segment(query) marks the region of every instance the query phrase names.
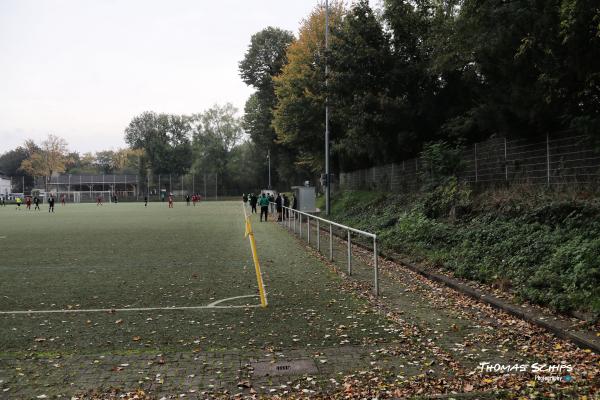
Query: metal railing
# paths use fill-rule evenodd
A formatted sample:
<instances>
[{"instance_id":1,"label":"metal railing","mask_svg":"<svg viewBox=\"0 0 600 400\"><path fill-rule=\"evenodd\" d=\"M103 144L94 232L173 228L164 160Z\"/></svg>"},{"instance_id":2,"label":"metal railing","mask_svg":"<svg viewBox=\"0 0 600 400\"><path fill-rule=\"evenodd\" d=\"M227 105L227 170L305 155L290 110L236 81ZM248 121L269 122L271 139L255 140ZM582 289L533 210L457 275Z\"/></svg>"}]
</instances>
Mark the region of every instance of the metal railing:
<instances>
[{"instance_id":1,"label":"metal railing","mask_svg":"<svg viewBox=\"0 0 600 400\"><path fill-rule=\"evenodd\" d=\"M347 271L348 275L352 275L352 233L372 238L373 247L374 283L374 293L377 297L380 293L379 282L379 273L377 249L377 234L364 231L316 216L312 214L293 209L282 205L280 224L295 234L299 234L300 238L306 237L308 244L311 245L311 220L316 224L316 250L321 253L321 230L327 231L326 227L328 227L329 243L329 260L333 262L333 226L346 230L347 252ZM306 234L303 236L303 223L305 227ZM277 214L279 220L279 213L275 213Z\"/></svg>"}]
</instances>

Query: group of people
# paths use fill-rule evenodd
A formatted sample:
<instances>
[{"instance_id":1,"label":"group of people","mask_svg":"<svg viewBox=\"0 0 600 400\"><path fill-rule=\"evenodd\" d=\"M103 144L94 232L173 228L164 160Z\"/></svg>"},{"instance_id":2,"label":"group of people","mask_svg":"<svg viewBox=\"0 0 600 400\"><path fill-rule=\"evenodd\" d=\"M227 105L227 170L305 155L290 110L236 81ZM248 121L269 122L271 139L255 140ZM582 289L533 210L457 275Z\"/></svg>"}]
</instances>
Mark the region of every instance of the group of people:
<instances>
[{"instance_id":1,"label":"group of people","mask_svg":"<svg viewBox=\"0 0 600 400\"><path fill-rule=\"evenodd\" d=\"M25 202L25 209L31 210L31 205L34 204L34 210L41 211L40 205L41 201L38 196L25 196L24 200L21 197L15 197L16 210L21 210L21 205ZM48 211L54 213L54 209L55 199L53 195L50 195L47 200L49 207ZM1 206L6 206L4 198L2 198ZM61 199L61 203L65 205L64 194Z\"/></svg>"},{"instance_id":2,"label":"group of people","mask_svg":"<svg viewBox=\"0 0 600 400\"><path fill-rule=\"evenodd\" d=\"M260 216L260 221L263 222L263 214L265 223L268 219L269 207L271 207L271 214L273 211L273 204L277 213L277 221L281 221L283 217L283 207L290 207L290 199L284 194L277 194L277 198L272 194L263 193L259 196L253 193L249 194L243 194L242 199L245 205L249 202L251 209L251 213L257 213L257 205L261 208ZM295 195L292 198L292 208L295 209L297 205Z\"/></svg>"},{"instance_id":3,"label":"group of people","mask_svg":"<svg viewBox=\"0 0 600 400\"><path fill-rule=\"evenodd\" d=\"M188 193L185 198L187 207L191 205L196 206L196 203L200 202L202 198L203 197L199 194L192 194L191 197ZM174 195L170 192L168 196L167 195L168 208L174 208ZM144 206L147 207L149 199L147 195L145 195L144 198ZM160 198L164 201L164 195Z\"/></svg>"},{"instance_id":4,"label":"group of people","mask_svg":"<svg viewBox=\"0 0 600 400\"><path fill-rule=\"evenodd\" d=\"M199 194L193 194L191 197L188 193L188 195L186 195L186 205L189 206L190 206L190 202L194 205L192 206L196 206L197 205L195 204L201 200L201 195Z\"/></svg>"}]
</instances>

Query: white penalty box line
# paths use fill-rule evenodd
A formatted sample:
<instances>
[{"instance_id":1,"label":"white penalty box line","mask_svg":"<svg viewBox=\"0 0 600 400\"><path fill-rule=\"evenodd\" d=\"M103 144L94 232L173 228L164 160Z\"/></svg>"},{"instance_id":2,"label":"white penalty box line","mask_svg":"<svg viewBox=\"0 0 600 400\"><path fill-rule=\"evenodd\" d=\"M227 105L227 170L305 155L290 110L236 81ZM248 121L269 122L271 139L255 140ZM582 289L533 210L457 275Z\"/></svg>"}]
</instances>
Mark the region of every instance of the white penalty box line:
<instances>
[{"instance_id":1,"label":"white penalty box line","mask_svg":"<svg viewBox=\"0 0 600 400\"><path fill-rule=\"evenodd\" d=\"M244 298L259 297L259 294L249 295L237 296L218 300L205 306L183 306L161 307L123 308L117 309L113 308L107 309L102 308L94 309L70 309L48 310L28 310L6 311L0 311L0 315L16 315L39 314L51 314L86 313L107 313L128 312L161 311L165 311L213 309L227 309L250 308L262 307L260 304L244 305L219 305L222 303L233 300Z\"/></svg>"}]
</instances>

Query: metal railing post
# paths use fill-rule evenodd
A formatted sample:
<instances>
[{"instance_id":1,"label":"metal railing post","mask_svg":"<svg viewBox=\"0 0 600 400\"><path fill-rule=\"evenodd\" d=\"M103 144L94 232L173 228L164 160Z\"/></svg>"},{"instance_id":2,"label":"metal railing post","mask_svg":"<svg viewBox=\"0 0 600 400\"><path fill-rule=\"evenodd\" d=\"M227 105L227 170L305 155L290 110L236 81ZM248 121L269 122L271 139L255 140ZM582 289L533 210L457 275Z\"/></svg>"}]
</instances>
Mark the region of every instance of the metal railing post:
<instances>
[{"instance_id":1,"label":"metal railing post","mask_svg":"<svg viewBox=\"0 0 600 400\"><path fill-rule=\"evenodd\" d=\"M351 255L351 234L350 230L347 230L347 242L348 246L347 251L348 273L348 275L351 275L352 274Z\"/></svg>"},{"instance_id":2,"label":"metal railing post","mask_svg":"<svg viewBox=\"0 0 600 400\"><path fill-rule=\"evenodd\" d=\"M375 296L379 296L379 272L378 265L377 244L377 240L375 235L373 238L374 265L374 292Z\"/></svg>"},{"instance_id":3,"label":"metal railing post","mask_svg":"<svg viewBox=\"0 0 600 400\"><path fill-rule=\"evenodd\" d=\"M332 236L333 238L332 229L332 225L330 222L329 227L329 260L332 261L333 259L333 251Z\"/></svg>"},{"instance_id":4,"label":"metal railing post","mask_svg":"<svg viewBox=\"0 0 600 400\"><path fill-rule=\"evenodd\" d=\"M317 249L320 253L320 221L321 220L317 219Z\"/></svg>"},{"instance_id":5,"label":"metal railing post","mask_svg":"<svg viewBox=\"0 0 600 400\"><path fill-rule=\"evenodd\" d=\"M282 206L283 213L281 222L285 225L286 217L285 212L292 212L294 234L298 228L299 233L301 239L302 237L302 229L304 215L306 218L306 227L307 231L306 235L309 246L311 245L311 219L316 219L317 250L321 253L320 233L321 229L320 227L321 221L325 223L329 224L329 261L333 261L333 226L346 230L347 234L347 270L348 276L352 276L352 233L373 238L373 253L374 275L374 293L377 297L380 293L379 280L379 271L377 247L377 235L348 226L307 213L292 209ZM291 228L292 220L287 216L287 225ZM300 224L297 229L296 224Z\"/></svg>"}]
</instances>

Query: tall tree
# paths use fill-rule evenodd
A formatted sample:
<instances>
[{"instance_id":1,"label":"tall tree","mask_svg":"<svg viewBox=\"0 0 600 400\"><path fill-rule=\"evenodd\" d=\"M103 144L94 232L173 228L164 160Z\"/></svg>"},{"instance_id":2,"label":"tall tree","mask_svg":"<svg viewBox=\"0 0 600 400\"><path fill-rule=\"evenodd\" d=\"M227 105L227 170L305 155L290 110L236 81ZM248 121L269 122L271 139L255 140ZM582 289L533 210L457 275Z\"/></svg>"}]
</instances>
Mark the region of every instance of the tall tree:
<instances>
[{"instance_id":1,"label":"tall tree","mask_svg":"<svg viewBox=\"0 0 600 400\"><path fill-rule=\"evenodd\" d=\"M330 72L328 88L329 100L333 110L333 118L338 128L334 148L342 168L353 168L369 166L374 159L386 162L394 161L398 146L394 146L397 122L394 101L388 87L388 81L392 66L392 61L389 38L366 0L361 0L354 4L344 16L342 24L333 32L330 55Z\"/></svg>"},{"instance_id":2,"label":"tall tree","mask_svg":"<svg viewBox=\"0 0 600 400\"><path fill-rule=\"evenodd\" d=\"M294 37L292 33L275 27L268 27L251 36L251 42L244 56L244 58L239 64L240 75L246 84L254 87L260 91L272 92L273 83L272 78L280 73L281 70L287 61L286 54L286 50L293 41Z\"/></svg>"},{"instance_id":3,"label":"tall tree","mask_svg":"<svg viewBox=\"0 0 600 400\"><path fill-rule=\"evenodd\" d=\"M276 141L277 136L272 125L273 115L273 110L277 103L274 88L273 78L281 73L282 68L287 62L286 50L295 38L291 33L271 26L253 35L248 49L239 65L240 75L245 83L256 88L256 92L251 95L245 104L243 122L243 128L256 146L252 149L260 159L264 159L269 152L274 165L282 167L274 169L273 179L275 185L293 179L287 166L292 164L293 156L291 149Z\"/></svg>"},{"instance_id":4,"label":"tall tree","mask_svg":"<svg viewBox=\"0 0 600 400\"><path fill-rule=\"evenodd\" d=\"M599 123L600 101L600 8L595 0L558 0L523 2L508 2L465 0L457 20L455 42L460 42L471 51L472 63L478 70L485 85L471 114L476 115L482 129L510 136L525 137L538 135L567 128L576 128L588 133L596 131Z\"/></svg>"},{"instance_id":5,"label":"tall tree","mask_svg":"<svg viewBox=\"0 0 600 400\"><path fill-rule=\"evenodd\" d=\"M113 160L115 152L111 150L107 150L103 151L97 151L95 157L96 159L95 163L99 170L104 174L112 174L114 171Z\"/></svg>"},{"instance_id":6,"label":"tall tree","mask_svg":"<svg viewBox=\"0 0 600 400\"><path fill-rule=\"evenodd\" d=\"M171 173L176 174L183 174L189 170L192 160L192 154L190 136L193 130L192 117L163 114L157 114L153 112L145 112L133 119L125 130L125 141L134 149L143 149L153 172L157 174Z\"/></svg>"},{"instance_id":7,"label":"tall tree","mask_svg":"<svg viewBox=\"0 0 600 400\"><path fill-rule=\"evenodd\" d=\"M299 38L288 47L287 54L288 62L284 67L281 74L274 78L276 95L278 102L274 114L273 125L277 134L278 141L296 150L298 154L295 163L297 168L302 169L308 173L314 173L323 170L324 160L323 153L324 139L325 77L325 5L319 4L301 24L299 31ZM330 8L330 25L333 29L340 23L344 10L342 2L333 2Z\"/></svg>"},{"instance_id":8,"label":"tall tree","mask_svg":"<svg viewBox=\"0 0 600 400\"><path fill-rule=\"evenodd\" d=\"M22 162L27 159L30 155L28 151L25 147L20 146L15 149L8 151L0 156L0 174L8 176L12 176L17 175L23 173L20 169Z\"/></svg>"},{"instance_id":9,"label":"tall tree","mask_svg":"<svg viewBox=\"0 0 600 400\"><path fill-rule=\"evenodd\" d=\"M193 169L198 173L206 173L206 172L222 174L226 167L230 153L236 144L241 140L243 133L240 120L237 116L237 110L232 104L228 103L225 106L215 105L201 114L194 115L194 119L196 126L193 136L193 146L194 160Z\"/></svg>"},{"instance_id":10,"label":"tall tree","mask_svg":"<svg viewBox=\"0 0 600 400\"><path fill-rule=\"evenodd\" d=\"M46 178L46 182L55 173L61 173L65 171L68 161L68 146L66 140L57 136L51 134L38 146L32 141L26 141L26 148L30 155L27 159L22 161L20 169L31 176L42 176Z\"/></svg>"},{"instance_id":11,"label":"tall tree","mask_svg":"<svg viewBox=\"0 0 600 400\"><path fill-rule=\"evenodd\" d=\"M62 138L51 134L38 146L32 141L26 141L26 147L29 154L28 158L21 163L21 169L28 174L32 176L40 176L49 177L56 173L64 172L68 159L68 143Z\"/></svg>"}]
</instances>

